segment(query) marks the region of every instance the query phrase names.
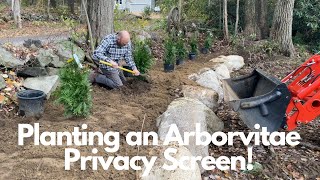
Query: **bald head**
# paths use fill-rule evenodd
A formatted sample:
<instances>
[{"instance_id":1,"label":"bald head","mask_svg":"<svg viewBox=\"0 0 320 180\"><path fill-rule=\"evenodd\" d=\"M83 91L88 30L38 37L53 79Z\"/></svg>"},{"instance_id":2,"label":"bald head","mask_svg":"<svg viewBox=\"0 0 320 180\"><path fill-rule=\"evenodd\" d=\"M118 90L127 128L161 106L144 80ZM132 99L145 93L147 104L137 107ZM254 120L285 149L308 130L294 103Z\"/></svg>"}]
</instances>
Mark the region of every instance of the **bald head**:
<instances>
[{"instance_id":1,"label":"bald head","mask_svg":"<svg viewBox=\"0 0 320 180\"><path fill-rule=\"evenodd\" d=\"M124 46L128 44L130 40L130 35L128 31L121 31L119 32L118 33L117 42L119 46Z\"/></svg>"}]
</instances>

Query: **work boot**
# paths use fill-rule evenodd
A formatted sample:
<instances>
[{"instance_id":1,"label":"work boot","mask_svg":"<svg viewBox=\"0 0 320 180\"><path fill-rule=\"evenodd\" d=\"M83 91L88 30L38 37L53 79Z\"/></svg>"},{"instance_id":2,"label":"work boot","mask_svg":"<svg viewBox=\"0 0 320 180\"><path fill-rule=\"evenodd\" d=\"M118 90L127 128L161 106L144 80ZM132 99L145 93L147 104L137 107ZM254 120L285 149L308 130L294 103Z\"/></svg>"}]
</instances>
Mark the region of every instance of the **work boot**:
<instances>
[{"instance_id":1,"label":"work boot","mask_svg":"<svg viewBox=\"0 0 320 180\"><path fill-rule=\"evenodd\" d=\"M95 83L95 78L97 77L98 73L95 71L91 71L89 75L89 79L90 83Z\"/></svg>"}]
</instances>

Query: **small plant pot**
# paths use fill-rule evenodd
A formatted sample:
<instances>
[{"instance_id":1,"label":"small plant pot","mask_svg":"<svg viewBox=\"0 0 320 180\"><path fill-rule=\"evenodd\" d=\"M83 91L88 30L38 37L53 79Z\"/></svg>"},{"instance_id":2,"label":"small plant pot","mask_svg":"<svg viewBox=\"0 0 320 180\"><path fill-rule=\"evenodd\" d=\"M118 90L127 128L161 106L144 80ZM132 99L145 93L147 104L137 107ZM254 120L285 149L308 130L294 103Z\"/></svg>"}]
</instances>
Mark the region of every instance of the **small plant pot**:
<instances>
[{"instance_id":1,"label":"small plant pot","mask_svg":"<svg viewBox=\"0 0 320 180\"><path fill-rule=\"evenodd\" d=\"M180 65L184 64L184 59L182 58L177 58L176 63L176 65Z\"/></svg>"},{"instance_id":2,"label":"small plant pot","mask_svg":"<svg viewBox=\"0 0 320 180\"><path fill-rule=\"evenodd\" d=\"M124 76L127 77L132 77L133 75L133 74L126 71L123 71ZM132 70L130 66L124 66L122 67L127 69Z\"/></svg>"},{"instance_id":3,"label":"small plant pot","mask_svg":"<svg viewBox=\"0 0 320 180\"><path fill-rule=\"evenodd\" d=\"M194 61L196 58L196 53L189 53L189 59Z\"/></svg>"},{"instance_id":4,"label":"small plant pot","mask_svg":"<svg viewBox=\"0 0 320 180\"><path fill-rule=\"evenodd\" d=\"M24 90L17 93L19 109L19 115L29 117L34 117L39 118L43 115L44 111L44 106L46 95L43 91L35 90Z\"/></svg>"},{"instance_id":5,"label":"small plant pot","mask_svg":"<svg viewBox=\"0 0 320 180\"><path fill-rule=\"evenodd\" d=\"M164 71L166 72L170 72L174 71L174 64L164 64Z\"/></svg>"},{"instance_id":6,"label":"small plant pot","mask_svg":"<svg viewBox=\"0 0 320 180\"><path fill-rule=\"evenodd\" d=\"M206 48L202 48L201 51L203 54L208 54L209 50Z\"/></svg>"}]
</instances>

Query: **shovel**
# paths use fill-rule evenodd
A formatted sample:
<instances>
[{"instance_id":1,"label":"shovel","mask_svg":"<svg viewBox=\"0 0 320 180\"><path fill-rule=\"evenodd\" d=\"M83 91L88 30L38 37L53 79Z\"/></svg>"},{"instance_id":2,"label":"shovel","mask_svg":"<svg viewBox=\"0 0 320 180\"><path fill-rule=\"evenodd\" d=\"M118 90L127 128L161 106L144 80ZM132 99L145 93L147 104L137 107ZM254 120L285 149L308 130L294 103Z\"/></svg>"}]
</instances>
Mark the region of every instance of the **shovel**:
<instances>
[{"instance_id":1,"label":"shovel","mask_svg":"<svg viewBox=\"0 0 320 180\"><path fill-rule=\"evenodd\" d=\"M149 76L145 74L141 74L138 76L133 76L136 77L139 79L149 83L150 81L151 83ZM134 75L134 71L124 68L119 66L118 69L120 69L124 71L128 72ZM112 66L112 64L101 60L100 59L99 63L113 67Z\"/></svg>"}]
</instances>

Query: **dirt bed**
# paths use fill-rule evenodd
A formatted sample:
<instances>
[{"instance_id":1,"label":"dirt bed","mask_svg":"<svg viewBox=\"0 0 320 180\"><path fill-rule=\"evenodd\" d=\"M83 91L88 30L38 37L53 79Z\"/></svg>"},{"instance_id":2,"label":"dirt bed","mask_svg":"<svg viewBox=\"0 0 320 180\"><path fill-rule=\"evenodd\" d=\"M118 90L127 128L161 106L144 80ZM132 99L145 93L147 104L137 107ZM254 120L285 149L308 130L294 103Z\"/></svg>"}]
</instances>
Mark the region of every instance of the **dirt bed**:
<instances>
[{"instance_id":1,"label":"dirt bed","mask_svg":"<svg viewBox=\"0 0 320 180\"><path fill-rule=\"evenodd\" d=\"M92 170L80 171L80 163L75 164L71 171L64 171L64 147L34 146L32 140L28 141L25 146L18 146L18 136L17 131L19 123L32 123L40 122L40 130L59 131L73 131L73 127L86 123L89 131L119 131L121 135L120 150L115 154L106 154L101 150L97 155L112 156L110 155L137 156L137 148L129 146L124 143L124 137L130 131L140 131L144 117L145 121L143 131L156 131L156 118L164 112L172 100L181 96L180 90L182 85L196 85L188 79L188 75L196 72L204 67L211 67L215 64L208 61L221 54L221 52L205 56L201 56L194 62L188 61L173 73L164 73L162 64L158 63L150 73L151 83L148 83L134 79L129 80L125 87L119 90L110 90L94 85L93 90L93 104L92 115L87 118L67 118L63 116L63 108L50 101L46 103L44 116L39 120L1 114L0 129L0 179L122 179L136 179L136 172L132 170L126 171L118 171L114 169L93 171ZM292 147L276 148L271 152L261 146L254 149L254 161L262 164L264 168L262 174L256 176L234 171L223 171L205 172L204 177L215 179L250 179L265 178L273 179L277 177L285 179L294 178L315 179L320 171L319 162L319 152L298 146L293 148ZM225 123L225 131L239 131L248 129L238 119L236 115L223 104L217 113ZM314 144L319 144L319 122L314 122L298 130L304 141ZM235 147L210 147L210 151L214 157L221 155L246 155L246 148L238 143ZM77 147L84 155L91 153L92 147ZM148 148L141 148L139 155L147 155ZM285 73L291 70L283 68L280 62L279 71ZM246 66L239 74L249 71L252 67Z\"/></svg>"}]
</instances>

